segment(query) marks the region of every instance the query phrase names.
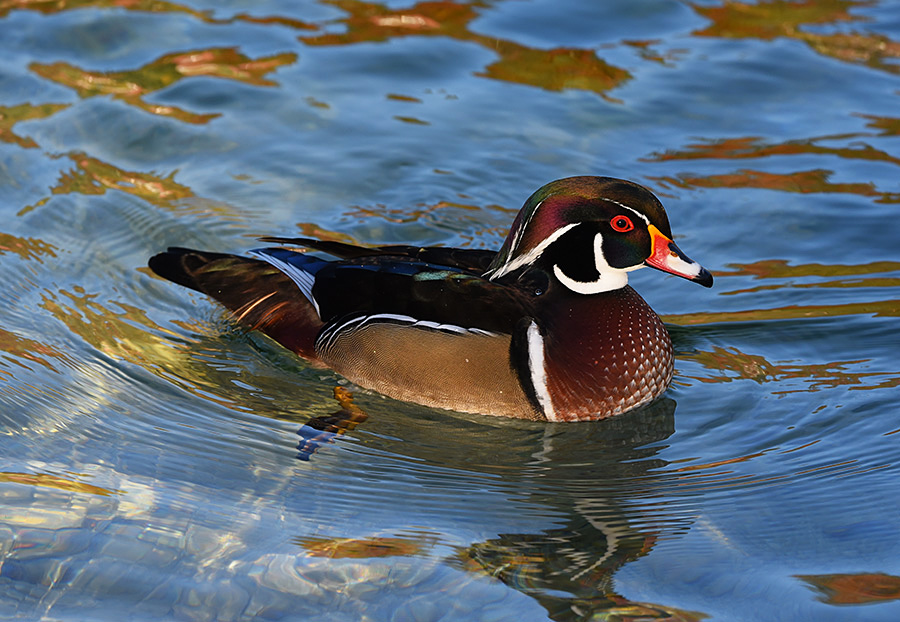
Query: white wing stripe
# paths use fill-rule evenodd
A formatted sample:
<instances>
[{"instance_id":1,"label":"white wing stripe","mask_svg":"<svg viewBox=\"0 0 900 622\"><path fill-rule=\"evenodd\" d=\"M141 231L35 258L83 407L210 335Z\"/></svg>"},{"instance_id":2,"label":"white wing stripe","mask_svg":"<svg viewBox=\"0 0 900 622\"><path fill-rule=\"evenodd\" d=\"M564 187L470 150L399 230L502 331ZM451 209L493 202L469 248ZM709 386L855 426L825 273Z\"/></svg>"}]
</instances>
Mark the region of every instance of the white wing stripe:
<instances>
[{"instance_id":1,"label":"white wing stripe","mask_svg":"<svg viewBox=\"0 0 900 622\"><path fill-rule=\"evenodd\" d=\"M498 333L476 328L468 328L450 324L446 324L425 320L418 320L410 316L384 313L355 317L344 322L327 328L319 337L315 346L317 350L327 350L332 346L335 339L341 334L361 329L367 325L380 322L397 323L412 327L417 327L465 335L498 336Z\"/></svg>"},{"instance_id":2,"label":"white wing stripe","mask_svg":"<svg viewBox=\"0 0 900 622\"><path fill-rule=\"evenodd\" d=\"M493 280L511 272L519 267L533 263L545 251L548 246L554 242L566 232L581 223L571 223L555 231L534 248L528 252L501 266L489 276L489 280Z\"/></svg>"},{"instance_id":3,"label":"white wing stripe","mask_svg":"<svg viewBox=\"0 0 900 622\"><path fill-rule=\"evenodd\" d=\"M311 274L291 264L258 250L250 250L248 254L258 257L274 266L291 278L292 281L297 285L301 292L313 306L317 314L320 314L319 306L312 293L315 277Z\"/></svg>"}]
</instances>

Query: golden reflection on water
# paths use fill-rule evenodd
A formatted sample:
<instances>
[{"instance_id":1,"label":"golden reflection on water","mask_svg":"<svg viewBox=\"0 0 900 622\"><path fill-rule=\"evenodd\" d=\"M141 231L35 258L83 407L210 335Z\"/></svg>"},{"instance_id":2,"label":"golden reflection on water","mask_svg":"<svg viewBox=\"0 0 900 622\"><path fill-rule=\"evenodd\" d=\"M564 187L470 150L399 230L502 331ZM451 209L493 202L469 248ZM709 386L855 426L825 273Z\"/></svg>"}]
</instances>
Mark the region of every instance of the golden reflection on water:
<instances>
[{"instance_id":1,"label":"golden reflection on water","mask_svg":"<svg viewBox=\"0 0 900 622\"><path fill-rule=\"evenodd\" d=\"M80 194L85 195L104 195L110 190L119 191L139 198L156 206L170 210L177 210L183 214L216 215L220 218L233 218L236 211L234 207L224 203L199 199L190 187L175 181L176 171L164 176L150 172L130 171L77 151L60 157L67 157L75 165L67 171L61 172L55 184L49 188L51 194L21 209L17 215L22 216L48 203L54 195ZM0 253L4 239L0 236Z\"/></svg>"},{"instance_id":2,"label":"golden reflection on water","mask_svg":"<svg viewBox=\"0 0 900 622\"><path fill-rule=\"evenodd\" d=\"M720 6L691 5L696 12L713 23L706 28L693 33L698 36L709 36L735 38L754 38L769 40L779 37L797 36L801 26L832 24L846 22L860 21L864 19L851 14L849 10L853 8L871 6L875 3L871 0L776 0L758 4L725 0Z\"/></svg>"},{"instance_id":3,"label":"golden reflection on water","mask_svg":"<svg viewBox=\"0 0 900 622\"><path fill-rule=\"evenodd\" d=\"M605 97L607 92L621 85L632 76L624 69L611 65L602 60L593 49L563 48L544 50L527 47L516 42L483 35L470 31L470 24L480 15L476 9L487 6L479 2L463 5L450 2L420 2L408 8L393 10L380 4L353 0L332 0L325 2L347 12L349 16L341 21L346 25L346 32L322 34L300 37L306 45L330 46L382 41L405 36L431 36L448 37L458 41L475 43L499 55L499 59L476 74L497 80L534 86L553 91L576 89L591 91Z\"/></svg>"},{"instance_id":4,"label":"golden reflection on water","mask_svg":"<svg viewBox=\"0 0 900 622\"><path fill-rule=\"evenodd\" d=\"M900 577L883 573L843 573L839 574L803 575L795 575L819 593L819 601L831 605L853 605L879 603L894 600L900 600Z\"/></svg>"},{"instance_id":5,"label":"golden reflection on water","mask_svg":"<svg viewBox=\"0 0 900 622\"><path fill-rule=\"evenodd\" d=\"M100 303L98 294L92 294L79 287L75 287L72 292L62 289L55 293L46 292L43 296L42 308L66 326L72 333L77 335L98 351L113 358L138 364L152 371L166 360L170 362L183 362L181 352L176 343L162 336L177 337L174 333L159 326L147 317L146 311L119 301L111 301L112 309Z\"/></svg>"},{"instance_id":6,"label":"golden reflection on water","mask_svg":"<svg viewBox=\"0 0 900 622\"><path fill-rule=\"evenodd\" d=\"M727 322L742 322L820 318L853 315L865 315L879 317L900 317L900 300L882 300L878 301L827 305L789 305L776 308L718 312L700 312L681 314L670 314L661 316L665 322L677 325L698 325Z\"/></svg>"},{"instance_id":7,"label":"golden reflection on water","mask_svg":"<svg viewBox=\"0 0 900 622\"><path fill-rule=\"evenodd\" d=\"M278 405L265 392L285 396L285 385L278 378L258 377L238 363L221 357L223 330L227 325L212 326L199 320L195 323L173 322L185 331L179 334L154 322L142 308L114 299L103 301L100 296L76 286L70 290L44 291L41 307L94 349L115 360L134 364L206 402L230 409L276 416L287 414L309 416L309 412L321 412L333 407L333 403L322 395L328 388L327 384L319 383L304 391L290 390L290 399ZM113 392L104 366L95 361L93 365L79 367L81 381L96 385L93 395L98 403L103 401L103 395ZM31 352L42 345L12 341L6 345L0 340L0 347L7 345L12 352ZM207 333L212 333L210 346L206 349L204 340ZM276 381L276 386L261 388L255 385Z\"/></svg>"},{"instance_id":8,"label":"golden reflection on water","mask_svg":"<svg viewBox=\"0 0 900 622\"><path fill-rule=\"evenodd\" d=\"M32 339L26 338L1 328L0 329L0 351L13 355L12 357L0 357L0 366L5 367L4 361L9 361L26 369L31 369L25 362L29 361L38 364L52 371L58 371L49 359L68 360L66 355L52 347ZM0 370L0 374L12 376L10 372Z\"/></svg>"},{"instance_id":9,"label":"golden reflection on water","mask_svg":"<svg viewBox=\"0 0 900 622\"><path fill-rule=\"evenodd\" d=\"M264 77L280 67L293 64L297 59L297 53L285 53L253 60L235 48L210 48L164 55L136 70L117 72L92 72L64 62L58 62L49 64L31 63L28 67L37 75L73 89L83 98L108 95L152 114L170 117L187 123L202 124L218 117L220 113L197 114L172 106L147 103L143 98L147 95L170 86L188 77L205 76L232 80L256 86L276 86L277 82Z\"/></svg>"},{"instance_id":10,"label":"golden reflection on water","mask_svg":"<svg viewBox=\"0 0 900 622\"><path fill-rule=\"evenodd\" d=\"M773 156L816 155L834 156L846 159L889 163L900 166L900 158L866 144L835 147L824 146L816 143L828 141L856 139L874 135L865 133L852 133L844 135L816 137L771 144L759 137L755 136L710 140L689 144L681 149L673 149L658 153L654 153L640 160L648 162L656 162L709 159L718 159L722 160L763 158Z\"/></svg>"},{"instance_id":11,"label":"golden reflection on water","mask_svg":"<svg viewBox=\"0 0 900 622\"><path fill-rule=\"evenodd\" d=\"M716 346L710 351L701 351L682 354L680 358L697 362L713 375L700 376L684 375L683 377L705 383L730 382L737 379L749 379L761 384L769 382L783 382L791 380L804 380L809 384L802 389L778 391L772 394L779 395L803 391L814 391L841 386L848 386L852 389L883 389L900 385L900 372L893 373L882 371L865 372L849 371L855 367L868 362L868 359L828 362L816 364L772 363L762 356L745 353L736 348L724 348Z\"/></svg>"},{"instance_id":12,"label":"golden reflection on water","mask_svg":"<svg viewBox=\"0 0 900 622\"><path fill-rule=\"evenodd\" d=\"M867 275L900 271L900 262L884 261L871 262L867 264L846 265L838 264L806 264L791 266L786 260L761 260L750 264L730 264L732 270L716 272L716 277L751 276L755 279L792 279L814 277L857 277L808 283L799 283L791 281L784 283L770 284L749 288L718 292L723 296L754 293L758 292L785 289L838 288L889 288L900 287L900 277L876 277L862 278L862 275Z\"/></svg>"},{"instance_id":13,"label":"golden reflection on water","mask_svg":"<svg viewBox=\"0 0 900 622\"><path fill-rule=\"evenodd\" d=\"M74 193L89 195L103 195L109 190L118 190L139 197L159 206L173 207L180 200L195 196L190 188L174 181L174 172L165 177L148 173L124 170L106 162L82 153L71 153L67 156L76 167L61 175L56 185L51 188L51 192L58 195Z\"/></svg>"},{"instance_id":14,"label":"golden reflection on water","mask_svg":"<svg viewBox=\"0 0 900 622\"><path fill-rule=\"evenodd\" d=\"M743 276L752 276L757 279L777 278L818 277L855 276L900 271L900 262L890 261L877 261L864 264L822 264L818 263L794 265L789 265L789 261L777 259L758 260L749 264L730 264L731 271L716 271L716 277Z\"/></svg>"},{"instance_id":15,"label":"golden reflection on water","mask_svg":"<svg viewBox=\"0 0 900 622\"><path fill-rule=\"evenodd\" d=\"M852 0L796 1L777 0L763 3L725 2L719 6L690 5L698 14L712 22L707 27L693 32L695 36L769 40L785 37L803 42L820 55L892 74L900 74L900 44L881 34L850 32L825 34L807 31L804 27L839 26L867 20L850 12L855 8L875 6L877 2ZM880 134L853 133L824 136L770 143L755 135L722 139L708 139L684 147L651 154L642 160L649 162L708 159L725 160L766 158L776 156L813 155L900 165L900 158L867 144L846 144L834 146L825 143L863 139L867 137L896 135L900 130L900 118L855 114L869 120L868 127L881 130ZM795 193L843 193L869 197L880 203L900 203L900 193L880 190L871 182L836 183L829 180L834 171L818 169L776 173L744 168L728 174L707 175L681 174L673 176L651 178L664 186L687 189L700 188L756 188Z\"/></svg>"},{"instance_id":16,"label":"golden reflection on water","mask_svg":"<svg viewBox=\"0 0 900 622\"><path fill-rule=\"evenodd\" d=\"M883 137L900 135L900 118L886 117L857 113L856 116L869 120L865 127L877 129L882 131L878 135Z\"/></svg>"},{"instance_id":17,"label":"golden reflection on water","mask_svg":"<svg viewBox=\"0 0 900 622\"><path fill-rule=\"evenodd\" d=\"M36 105L27 103L14 106L0 106L0 141L14 144L22 148L34 148L38 147L37 143L29 137L22 137L15 134L12 129L17 123L25 121L44 119L70 106L70 104L58 104L48 103Z\"/></svg>"},{"instance_id":18,"label":"golden reflection on water","mask_svg":"<svg viewBox=\"0 0 900 622\"><path fill-rule=\"evenodd\" d=\"M241 13L226 19L217 19L212 16L212 11L198 11L184 5L160 0L0 0L0 18L6 17L12 10L32 10L46 15L81 9L114 9L141 12L175 14L184 14L204 22L214 24L227 24L235 22L244 22L258 24L275 24L302 30L318 30L317 26L296 19L274 16L259 17Z\"/></svg>"},{"instance_id":19,"label":"golden reflection on water","mask_svg":"<svg viewBox=\"0 0 900 622\"><path fill-rule=\"evenodd\" d=\"M69 492L84 493L103 496L107 496L121 494L122 491L109 489L89 484L75 479L67 478L55 474L43 473L0 472L0 483L12 483L38 487L52 488Z\"/></svg>"},{"instance_id":20,"label":"golden reflection on water","mask_svg":"<svg viewBox=\"0 0 900 622\"><path fill-rule=\"evenodd\" d=\"M873 197L877 203L900 203L900 193L879 191L872 182L834 183L828 181L834 171L818 169L785 173L777 173L748 169L743 169L732 173L713 175L702 175L681 174L677 176L656 177L652 176L648 178L665 186L685 189L702 188L748 188L774 190L783 192L807 194L812 193L843 193L869 197Z\"/></svg>"},{"instance_id":21,"label":"golden reflection on water","mask_svg":"<svg viewBox=\"0 0 900 622\"><path fill-rule=\"evenodd\" d=\"M878 4L873 0L803 0L793 2L782 0L760 3L751 3L727 1L720 6L691 6L697 13L712 22L710 26L692 33L696 36L734 38L750 38L768 40L782 37L802 41L819 54L845 62L865 65L869 68L894 74L900 73L900 67L892 60L900 57L900 44L881 34L849 32L823 34L805 31L802 26L823 26L865 21L864 17L854 15L849 12L852 8L870 7Z\"/></svg>"},{"instance_id":22,"label":"golden reflection on water","mask_svg":"<svg viewBox=\"0 0 900 622\"><path fill-rule=\"evenodd\" d=\"M185 6L160 0L0 0L0 18L4 17L14 10L31 10L45 14L54 14L69 10L73 10L93 8L112 8L146 12L184 13L200 19L206 19L208 14L193 10Z\"/></svg>"},{"instance_id":23,"label":"golden reflection on water","mask_svg":"<svg viewBox=\"0 0 900 622\"><path fill-rule=\"evenodd\" d=\"M362 559L399 556L410 556L422 554L429 548L429 542L407 537L389 536L374 536L365 538L338 538L300 537L293 541L304 549L309 557L320 557L354 559Z\"/></svg>"},{"instance_id":24,"label":"golden reflection on water","mask_svg":"<svg viewBox=\"0 0 900 622\"><path fill-rule=\"evenodd\" d=\"M34 238L24 238L0 232L0 255L12 252L25 260L34 260L42 264L42 257L56 257L57 247L40 239Z\"/></svg>"}]
</instances>

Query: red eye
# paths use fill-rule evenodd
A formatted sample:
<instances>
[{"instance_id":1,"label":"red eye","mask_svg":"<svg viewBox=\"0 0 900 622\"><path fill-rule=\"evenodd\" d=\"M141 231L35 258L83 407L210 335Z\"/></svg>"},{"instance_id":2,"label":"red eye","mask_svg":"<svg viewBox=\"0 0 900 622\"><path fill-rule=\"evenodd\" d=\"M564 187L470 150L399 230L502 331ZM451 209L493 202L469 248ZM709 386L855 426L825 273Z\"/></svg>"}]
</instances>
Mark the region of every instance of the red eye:
<instances>
[{"instance_id":1,"label":"red eye","mask_svg":"<svg viewBox=\"0 0 900 622\"><path fill-rule=\"evenodd\" d=\"M631 220L626 216L622 215L618 215L611 220L610 224L613 229L618 232L627 232L633 230L634 226Z\"/></svg>"}]
</instances>

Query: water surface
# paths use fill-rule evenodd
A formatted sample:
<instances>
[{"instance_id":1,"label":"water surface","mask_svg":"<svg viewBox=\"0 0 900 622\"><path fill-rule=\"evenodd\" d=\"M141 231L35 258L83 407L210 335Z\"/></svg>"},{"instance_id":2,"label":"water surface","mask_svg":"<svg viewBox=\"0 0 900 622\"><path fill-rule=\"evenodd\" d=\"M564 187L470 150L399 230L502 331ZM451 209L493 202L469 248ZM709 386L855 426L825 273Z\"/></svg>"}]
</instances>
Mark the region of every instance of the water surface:
<instances>
[{"instance_id":1,"label":"water surface","mask_svg":"<svg viewBox=\"0 0 900 622\"><path fill-rule=\"evenodd\" d=\"M900 616L900 516L898 504L900 240L900 5L886 0L736 2L499 0L476 2L84 2L0 2L0 210L0 618L23 620L897 620ZM497 248L524 198L546 181L579 173L624 177L651 187L666 203L679 246L717 275L713 291L651 271L635 272L631 282L668 323L677 349L676 379L663 401L610 421L560 425L515 422L425 409L346 387L336 375L309 367L260 335L243 332L212 301L156 278L145 268L147 258L170 244L242 253L261 235L303 235L368 244L411 243ZM338 413L339 434L308 425Z\"/></svg>"}]
</instances>

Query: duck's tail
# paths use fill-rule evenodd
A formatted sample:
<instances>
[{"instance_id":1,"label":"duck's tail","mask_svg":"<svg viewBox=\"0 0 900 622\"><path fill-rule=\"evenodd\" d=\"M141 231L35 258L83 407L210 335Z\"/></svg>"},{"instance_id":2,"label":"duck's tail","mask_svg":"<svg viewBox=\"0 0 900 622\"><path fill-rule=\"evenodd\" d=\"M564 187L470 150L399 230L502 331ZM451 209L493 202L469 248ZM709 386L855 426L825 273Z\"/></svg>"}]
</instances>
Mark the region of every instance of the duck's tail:
<instances>
[{"instance_id":1,"label":"duck's tail","mask_svg":"<svg viewBox=\"0 0 900 622\"><path fill-rule=\"evenodd\" d=\"M265 261L233 255L172 247L166 252L155 255L148 262L150 269L159 276L183 286L208 295L229 309L241 324L266 334L288 349L313 362L317 360L314 348L315 338L324 326L316 311L289 276Z\"/></svg>"}]
</instances>

